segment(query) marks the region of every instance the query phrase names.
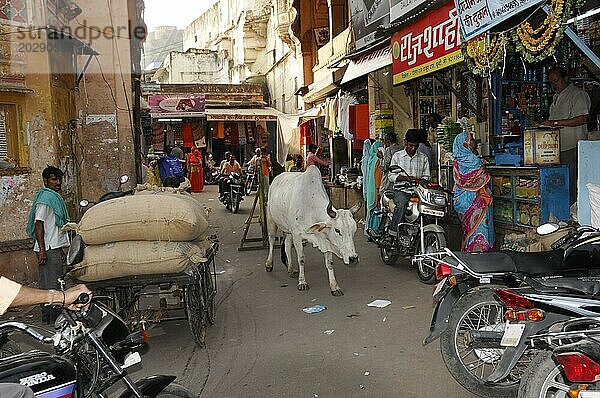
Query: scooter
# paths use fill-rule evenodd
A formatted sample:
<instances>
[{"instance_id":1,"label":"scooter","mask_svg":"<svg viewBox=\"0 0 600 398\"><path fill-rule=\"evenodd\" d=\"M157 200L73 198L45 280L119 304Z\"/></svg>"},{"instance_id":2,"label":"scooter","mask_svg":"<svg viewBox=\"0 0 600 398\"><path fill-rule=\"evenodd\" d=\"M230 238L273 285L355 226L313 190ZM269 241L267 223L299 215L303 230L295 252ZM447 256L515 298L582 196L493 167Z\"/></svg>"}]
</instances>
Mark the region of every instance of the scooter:
<instances>
[{"instance_id":1,"label":"scooter","mask_svg":"<svg viewBox=\"0 0 600 398\"><path fill-rule=\"evenodd\" d=\"M379 247L382 261L386 264L393 265L400 256L438 252L447 246L446 232L438 223L438 219L442 218L447 214L448 194L439 184L425 180L401 183L401 190L407 193L411 196L404 213L405 221L400 223L397 228L397 236L391 236L389 232L391 222L396 206L394 202L395 191L387 191L381 196L380 205L375 211L374 216L381 217L380 228L381 233L368 229L369 236ZM426 260L418 262L412 262L416 269L419 277L424 283L431 284L435 282L435 263ZM400 166L391 166L390 172L407 174Z\"/></svg>"},{"instance_id":2,"label":"scooter","mask_svg":"<svg viewBox=\"0 0 600 398\"><path fill-rule=\"evenodd\" d=\"M533 284L538 277L546 280L565 277L588 277L600 268L600 258L594 254L595 242L600 240L600 230L584 226L569 230L550 246L553 250L545 252L513 252L509 251L488 253L455 253L447 249L441 252L415 256L414 261L424 259L437 262L436 276L439 281L433 294L436 305L432 317L429 336L422 343L426 345L439 338L442 357L451 375L466 389L478 395L488 397L508 397L516 394L524 363L511 365L508 373L490 383L492 373L497 370L506 350L497 347L475 348L469 338L473 330L484 332L498 332L504 330L504 306L494 298L494 290L500 286L520 287L523 279L517 280L509 275L521 274L532 279ZM558 225L546 224L538 228L538 234L547 235L558 231Z\"/></svg>"}]
</instances>

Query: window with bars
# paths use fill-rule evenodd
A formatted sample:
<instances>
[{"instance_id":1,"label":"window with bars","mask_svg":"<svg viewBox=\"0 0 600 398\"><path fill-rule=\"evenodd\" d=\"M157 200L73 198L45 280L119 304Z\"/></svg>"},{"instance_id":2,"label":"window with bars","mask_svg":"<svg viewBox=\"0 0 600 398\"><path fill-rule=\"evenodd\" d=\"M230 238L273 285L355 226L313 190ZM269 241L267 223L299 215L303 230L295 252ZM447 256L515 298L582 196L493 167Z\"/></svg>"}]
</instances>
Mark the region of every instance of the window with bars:
<instances>
[{"instance_id":1,"label":"window with bars","mask_svg":"<svg viewBox=\"0 0 600 398\"><path fill-rule=\"evenodd\" d=\"M0 108L0 160L8 158L8 136L6 128L6 117L3 109Z\"/></svg>"}]
</instances>

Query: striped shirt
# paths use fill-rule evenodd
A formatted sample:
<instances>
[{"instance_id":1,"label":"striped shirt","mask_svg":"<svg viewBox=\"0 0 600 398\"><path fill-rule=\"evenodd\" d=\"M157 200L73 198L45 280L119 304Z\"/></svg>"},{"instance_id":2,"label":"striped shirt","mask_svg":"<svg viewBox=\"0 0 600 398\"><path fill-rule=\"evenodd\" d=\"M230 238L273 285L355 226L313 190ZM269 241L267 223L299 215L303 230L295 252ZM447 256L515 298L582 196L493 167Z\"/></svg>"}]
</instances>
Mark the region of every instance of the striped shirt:
<instances>
[{"instance_id":1,"label":"striped shirt","mask_svg":"<svg viewBox=\"0 0 600 398\"><path fill-rule=\"evenodd\" d=\"M421 152L417 151L413 157L409 157L405 149L395 153L392 157L390 166L396 165L402 167L408 175L417 178L426 179L430 179L430 173L429 162L426 155ZM398 175L398 173L389 173L388 178L390 182L394 182Z\"/></svg>"}]
</instances>

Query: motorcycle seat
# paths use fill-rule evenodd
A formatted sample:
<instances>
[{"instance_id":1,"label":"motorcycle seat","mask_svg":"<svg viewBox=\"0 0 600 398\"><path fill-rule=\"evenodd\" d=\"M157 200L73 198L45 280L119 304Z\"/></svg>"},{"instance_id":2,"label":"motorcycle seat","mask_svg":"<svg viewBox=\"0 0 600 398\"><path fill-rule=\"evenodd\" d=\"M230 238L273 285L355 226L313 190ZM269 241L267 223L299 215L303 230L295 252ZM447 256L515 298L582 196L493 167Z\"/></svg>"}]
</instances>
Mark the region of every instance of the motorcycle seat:
<instances>
[{"instance_id":1,"label":"motorcycle seat","mask_svg":"<svg viewBox=\"0 0 600 398\"><path fill-rule=\"evenodd\" d=\"M563 257L563 250L555 250L547 252L515 252L511 251L476 253L455 253L456 257L466 264L472 270L478 273L520 272L532 275L541 274L547 274L560 269Z\"/></svg>"},{"instance_id":2,"label":"motorcycle seat","mask_svg":"<svg viewBox=\"0 0 600 398\"><path fill-rule=\"evenodd\" d=\"M550 279L546 279L539 281L541 283L546 286L564 288L571 290L575 293L580 293L591 296L600 296L600 284L597 279L590 279L568 278L552 278Z\"/></svg>"}]
</instances>

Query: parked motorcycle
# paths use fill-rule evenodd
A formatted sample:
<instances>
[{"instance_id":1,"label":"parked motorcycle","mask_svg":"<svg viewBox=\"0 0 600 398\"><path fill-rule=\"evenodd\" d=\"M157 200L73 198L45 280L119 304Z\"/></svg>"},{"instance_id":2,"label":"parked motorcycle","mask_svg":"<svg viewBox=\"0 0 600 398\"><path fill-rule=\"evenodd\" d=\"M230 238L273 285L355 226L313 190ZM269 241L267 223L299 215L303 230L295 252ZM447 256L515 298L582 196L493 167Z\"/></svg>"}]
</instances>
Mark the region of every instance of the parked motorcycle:
<instances>
[{"instance_id":1,"label":"parked motorcycle","mask_svg":"<svg viewBox=\"0 0 600 398\"><path fill-rule=\"evenodd\" d=\"M145 333L139 331L130 333L124 321L107 307L94 299L86 310L74 311L63 309L55 324L55 332L51 337L40 332L34 326L18 322L8 322L0 325L0 337L4 338L16 332L26 335L40 343L53 346L54 354L35 350L10 356L0 360L0 383L19 383L30 387L38 397L106 397L106 391L121 380L127 388L119 398L134 397L138 398L147 397L194 397L188 389L174 383L175 377L162 375L147 377L134 382L127 373L127 368L142 361L137 351L144 343L147 337ZM78 300L84 304L90 300L88 294L82 294Z\"/></svg>"},{"instance_id":2,"label":"parked motorcycle","mask_svg":"<svg viewBox=\"0 0 600 398\"><path fill-rule=\"evenodd\" d=\"M368 232L371 239L379 246L381 258L385 264L392 265L396 262L399 256L410 256L416 254L438 252L447 245L446 233L438 223L438 219L446 216L448 203L448 195L439 184L425 180L402 183L401 190L411 195L404 213L404 220L398 225L397 236L390 236L389 231L391 222L396 206L394 202L394 191L387 191L381 196L380 205L375 211L374 216L381 217L380 228L381 234L369 228ZM426 260L416 263L418 277L425 283L431 284L435 282L435 263ZM391 166L390 172L407 174L400 166Z\"/></svg>"},{"instance_id":3,"label":"parked motorcycle","mask_svg":"<svg viewBox=\"0 0 600 398\"><path fill-rule=\"evenodd\" d=\"M108 192L104 194L99 198L97 202L92 202L86 199L82 199L79 203L81 208L85 208L91 204L96 204L108 200L112 199L126 196L134 193L134 190L122 191L121 186L129 181L129 175L123 175L119 178L119 182L117 190Z\"/></svg>"},{"instance_id":4,"label":"parked motorcycle","mask_svg":"<svg viewBox=\"0 0 600 398\"><path fill-rule=\"evenodd\" d=\"M546 332L554 325L574 317L600 317L600 278L596 277L574 278L555 278L539 280L517 274L509 276L516 278L523 287L512 289L496 289L495 295L507 309L504 314L506 322L504 330L497 330L492 333L488 332L486 338L489 348L493 346L504 350L501 358L494 371L488 378L488 382L494 383L505 378L522 357L527 353L540 348L532 343L532 337L542 332ZM477 344L477 335L473 340Z\"/></svg>"},{"instance_id":5,"label":"parked motorcycle","mask_svg":"<svg viewBox=\"0 0 600 398\"><path fill-rule=\"evenodd\" d=\"M245 169L246 171L244 179L245 179L245 194L250 195L252 191L258 191L258 176L256 172L255 168L250 161L245 164Z\"/></svg>"},{"instance_id":6,"label":"parked motorcycle","mask_svg":"<svg viewBox=\"0 0 600 398\"><path fill-rule=\"evenodd\" d=\"M562 396L585 398L600 398L600 318L593 318L586 317L573 319L564 323L560 331L547 333L533 336L529 339L529 344L545 348L532 361L521 381L518 397L523 398L555 397Z\"/></svg>"},{"instance_id":7,"label":"parked motorcycle","mask_svg":"<svg viewBox=\"0 0 600 398\"><path fill-rule=\"evenodd\" d=\"M538 277L547 280L564 277L583 277L591 275L600 268L600 258L594 252L594 244L600 236L600 231L591 227L580 227L571 230L552 244L552 250L544 252L513 252L509 251L488 253L454 253L449 250L416 256L413 261L429 260L437 262L436 275L439 282L433 294L436 305L432 318L429 335L424 341L424 346L439 338L442 357L450 373L465 388L478 395L488 397L507 397L516 395L520 378L527 364L528 358L517 357L522 362L513 364L505 375L494 378L494 383L490 384L491 376L498 368L506 349L495 346L486 347L474 345L472 338L472 331L499 333L504 330L504 306L494 298L494 290L500 286L518 287L523 281L507 276L511 273L531 277L533 284ZM546 225L537 229L542 235L556 232L558 226Z\"/></svg>"},{"instance_id":8,"label":"parked motorcycle","mask_svg":"<svg viewBox=\"0 0 600 398\"><path fill-rule=\"evenodd\" d=\"M243 199L244 189L244 185L240 174L233 172L226 177L225 188L223 195L219 199L226 207L228 209L235 213L239 210L240 203Z\"/></svg>"}]
</instances>

